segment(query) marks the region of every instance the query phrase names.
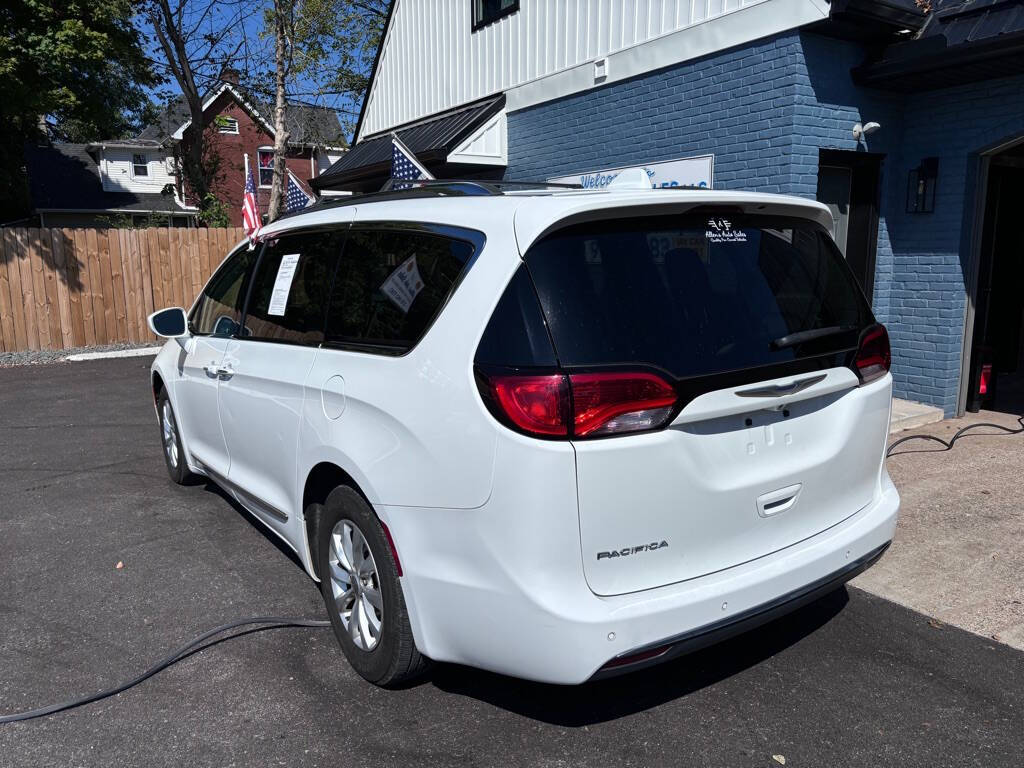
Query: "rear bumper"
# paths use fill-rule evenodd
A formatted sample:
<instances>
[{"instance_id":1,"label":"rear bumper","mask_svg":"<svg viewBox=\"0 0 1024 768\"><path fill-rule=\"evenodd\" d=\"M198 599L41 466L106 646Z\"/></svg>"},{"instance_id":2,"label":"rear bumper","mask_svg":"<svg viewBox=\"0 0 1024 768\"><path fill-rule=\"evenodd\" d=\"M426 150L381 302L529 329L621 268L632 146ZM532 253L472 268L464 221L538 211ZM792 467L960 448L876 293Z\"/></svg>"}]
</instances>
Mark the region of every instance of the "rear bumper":
<instances>
[{"instance_id":1,"label":"rear bumper","mask_svg":"<svg viewBox=\"0 0 1024 768\"><path fill-rule=\"evenodd\" d=\"M610 597L594 595L583 577L577 542L571 540L568 521L562 534L542 535L552 529L553 510L521 505L506 509L495 498L478 510L430 510L405 507L377 508L394 535L405 573L403 587L418 648L429 657L548 683L577 684L593 678L623 672L690 652L775 618L836 588L877 561L893 537L899 508L898 493L883 470L881 491L875 502L830 529L770 555L716 573L659 588ZM640 662L603 670L607 662L667 646L666 650Z\"/></svg>"},{"instance_id":2,"label":"rear bumper","mask_svg":"<svg viewBox=\"0 0 1024 768\"><path fill-rule=\"evenodd\" d=\"M740 615L683 633L627 652L609 661L594 674L591 679L602 679L619 675L657 664L688 654L746 632L783 616L813 602L837 589L876 563L890 546L891 542L886 543L834 573L826 576L813 583L749 610Z\"/></svg>"}]
</instances>

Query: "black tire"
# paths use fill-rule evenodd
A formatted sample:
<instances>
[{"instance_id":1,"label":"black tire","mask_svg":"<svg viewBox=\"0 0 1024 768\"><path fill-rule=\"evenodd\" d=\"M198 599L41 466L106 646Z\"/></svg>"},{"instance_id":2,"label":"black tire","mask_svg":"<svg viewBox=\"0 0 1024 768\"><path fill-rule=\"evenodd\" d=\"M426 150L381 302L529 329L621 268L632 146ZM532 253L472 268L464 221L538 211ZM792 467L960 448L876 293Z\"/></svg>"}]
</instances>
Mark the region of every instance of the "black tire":
<instances>
[{"instance_id":1,"label":"black tire","mask_svg":"<svg viewBox=\"0 0 1024 768\"><path fill-rule=\"evenodd\" d=\"M345 656L355 671L366 680L382 687L399 686L421 675L429 664L429 660L420 653L415 646L395 560L379 520L362 496L350 487L340 486L332 490L322 508L307 510L307 515L317 514L316 560L321 581L321 593L337 639ZM375 646L367 650L357 644L343 622L341 612L336 606L331 577L331 540L335 527L345 521L354 524L364 540L375 566L375 576L367 578L375 585L383 604L373 615L379 616L381 625Z\"/></svg>"},{"instance_id":2,"label":"black tire","mask_svg":"<svg viewBox=\"0 0 1024 768\"><path fill-rule=\"evenodd\" d=\"M176 415L165 391L161 391L157 401L157 411L161 442L161 448L170 479L174 482L181 485L188 485L195 481L196 477L189 469L178 426ZM169 419L171 427L171 433L169 437L165 419Z\"/></svg>"}]
</instances>

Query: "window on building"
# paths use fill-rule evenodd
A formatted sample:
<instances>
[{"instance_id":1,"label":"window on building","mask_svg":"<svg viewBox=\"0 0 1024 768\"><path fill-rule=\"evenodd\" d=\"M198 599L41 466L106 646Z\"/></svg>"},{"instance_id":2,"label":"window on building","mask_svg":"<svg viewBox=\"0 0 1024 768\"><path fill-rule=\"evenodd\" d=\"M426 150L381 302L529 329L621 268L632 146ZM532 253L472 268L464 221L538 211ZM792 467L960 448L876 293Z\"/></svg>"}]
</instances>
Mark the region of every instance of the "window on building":
<instances>
[{"instance_id":1,"label":"window on building","mask_svg":"<svg viewBox=\"0 0 1024 768\"><path fill-rule=\"evenodd\" d=\"M274 156L272 148L259 148L258 153L259 177L259 187L271 187L273 180L273 172Z\"/></svg>"},{"instance_id":2,"label":"window on building","mask_svg":"<svg viewBox=\"0 0 1024 768\"><path fill-rule=\"evenodd\" d=\"M344 231L336 230L286 236L267 244L255 273L244 324L246 338L283 343L315 345L323 341L327 295L344 239Z\"/></svg>"},{"instance_id":3,"label":"window on building","mask_svg":"<svg viewBox=\"0 0 1024 768\"><path fill-rule=\"evenodd\" d=\"M217 123L219 133L224 134L232 134L236 135L239 133L238 122L236 119L225 116L218 116Z\"/></svg>"},{"instance_id":4,"label":"window on building","mask_svg":"<svg viewBox=\"0 0 1024 768\"><path fill-rule=\"evenodd\" d=\"M148 164L146 154L133 154L132 159L133 176L148 176Z\"/></svg>"},{"instance_id":5,"label":"window on building","mask_svg":"<svg viewBox=\"0 0 1024 768\"><path fill-rule=\"evenodd\" d=\"M472 0L473 23L472 27L473 31L496 21L519 10L520 0Z\"/></svg>"},{"instance_id":6,"label":"window on building","mask_svg":"<svg viewBox=\"0 0 1024 768\"><path fill-rule=\"evenodd\" d=\"M327 341L338 346L385 354L402 354L412 348L426 332L451 293L475 247L467 241L426 233L391 230L354 230L348 238L336 276L327 319Z\"/></svg>"}]
</instances>

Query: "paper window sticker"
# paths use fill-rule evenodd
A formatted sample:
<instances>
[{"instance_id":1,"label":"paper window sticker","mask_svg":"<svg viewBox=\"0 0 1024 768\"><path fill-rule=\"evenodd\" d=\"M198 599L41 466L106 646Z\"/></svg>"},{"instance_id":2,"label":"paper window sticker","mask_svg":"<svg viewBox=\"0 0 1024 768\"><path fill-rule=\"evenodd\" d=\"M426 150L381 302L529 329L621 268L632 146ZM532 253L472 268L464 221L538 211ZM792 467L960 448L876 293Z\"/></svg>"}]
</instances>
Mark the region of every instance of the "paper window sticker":
<instances>
[{"instance_id":1,"label":"paper window sticker","mask_svg":"<svg viewBox=\"0 0 1024 768\"><path fill-rule=\"evenodd\" d=\"M408 313L415 298L424 287L424 283L420 274L415 253L393 271L380 287L381 292L386 296L404 313Z\"/></svg>"},{"instance_id":2,"label":"paper window sticker","mask_svg":"<svg viewBox=\"0 0 1024 768\"><path fill-rule=\"evenodd\" d=\"M282 256L276 277L268 310L268 316L281 316L285 314L291 286L295 275L297 263L301 254L287 254Z\"/></svg>"}]
</instances>

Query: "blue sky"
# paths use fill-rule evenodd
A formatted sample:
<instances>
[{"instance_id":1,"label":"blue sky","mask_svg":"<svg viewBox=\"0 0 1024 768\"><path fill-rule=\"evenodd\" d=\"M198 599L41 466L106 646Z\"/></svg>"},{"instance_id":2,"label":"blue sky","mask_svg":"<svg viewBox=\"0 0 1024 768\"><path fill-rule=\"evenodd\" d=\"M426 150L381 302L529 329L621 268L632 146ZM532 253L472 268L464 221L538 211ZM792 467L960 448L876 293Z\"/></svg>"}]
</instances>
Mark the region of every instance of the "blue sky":
<instances>
[{"instance_id":1,"label":"blue sky","mask_svg":"<svg viewBox=\"0 0 1024 768\"><path fill-rule=\"evenodd\" d=\"M264 28L263 5L260 1L222 0L210 4L207 0L197 0L186 5L185 27L198 29L197 41L190 46L190 54L207 50L208 44L200 39L204 35L224 35L225 40L216 50L220 56L217 62L207 60L196 66L196 81L201 91L216 84L223 55L240 47L234 63L242 72L242 81L257 79L268 83L272 82L269 76L274 66L272 37L261 37ZM317 85L311 78L298 78L289 83L289 98L338 110L343 124L354 124L360 106L339 95L318 93ZM168 79L164 84L150 91L151 97L159 103L164 103L169 96L180 94L181 90L164 65L165 59L151 27L146 19L139 17L136 24L146 39L144 43L156 65L157 71ZM270 92L261 95L271 99Z\"/></svg>"}]
</instances>

